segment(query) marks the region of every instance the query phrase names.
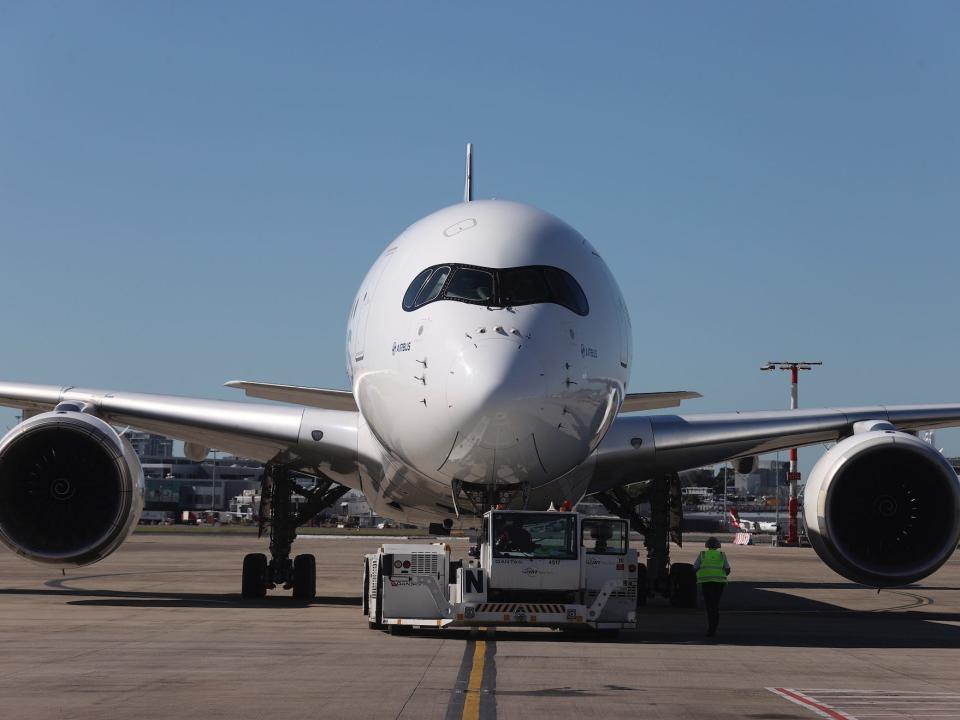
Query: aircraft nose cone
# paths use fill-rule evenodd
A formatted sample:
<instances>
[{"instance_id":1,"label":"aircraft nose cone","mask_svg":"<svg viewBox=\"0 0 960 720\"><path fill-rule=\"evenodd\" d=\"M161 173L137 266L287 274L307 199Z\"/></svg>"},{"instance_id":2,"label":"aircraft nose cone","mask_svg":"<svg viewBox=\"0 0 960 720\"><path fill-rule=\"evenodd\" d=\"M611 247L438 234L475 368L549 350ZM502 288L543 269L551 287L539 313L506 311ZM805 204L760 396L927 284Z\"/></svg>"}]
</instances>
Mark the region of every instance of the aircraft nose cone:
<instances>
[{"instance_id":1,"label":"aircraft nose cone","mask_svg":"<svg viewBox=\"0 0 960 720\"><path fill-rule=\"evenodd\" d=\"M538 458L535 434L543 424L541 417L546 397L547 387L543 366L535 350L522 341L504 338L470 342L460 351L452 364L447 380L448 417L453 444L439 472L447 476L469 482L510 484L525 481L543 482L545 470Z\"/></svg>"},{"instance_id":2,"label":"aircraft nose cone","mask_svg":"<svg viewBox=\"0 0 960 720\"><path fill-rule=\"evenodd\" d=\"M464 436L473 434L486 447L497 448L515 445L522 434L530 432L530 427L538 415L546 393L546 385L543 366L533 348L509 339L490 339L470 344L454 359L448 378L448 409L456 429Z\"/></svg>"}]
</instances>

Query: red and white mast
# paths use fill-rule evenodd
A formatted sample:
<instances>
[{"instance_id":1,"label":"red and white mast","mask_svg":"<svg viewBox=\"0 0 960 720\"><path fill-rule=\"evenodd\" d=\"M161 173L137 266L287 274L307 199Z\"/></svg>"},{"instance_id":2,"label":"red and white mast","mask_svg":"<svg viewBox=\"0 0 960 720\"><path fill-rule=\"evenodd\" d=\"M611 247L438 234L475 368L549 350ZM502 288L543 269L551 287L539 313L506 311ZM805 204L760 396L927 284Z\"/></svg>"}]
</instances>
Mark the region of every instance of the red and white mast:
<instances>
[{"instance_id":1,"label":"red and white mast","mask_svg":"<svg viewBox=\"0 0 960 720\"><path fill-rule=\"evenodd\" d=\"M798 506L798 485L800 478L797 460L797 448L790 448L790 463L788 477L789 488L788 511L788 525L785 545L797 545L799 541L797 520ZM766 371L777 369L791 371L791 387L790 408L795 411L798 407L798 383L800 370L810 370L815 366L821 366L823 361L769 361L760 369Z\"/></svg>"}]
</instances>

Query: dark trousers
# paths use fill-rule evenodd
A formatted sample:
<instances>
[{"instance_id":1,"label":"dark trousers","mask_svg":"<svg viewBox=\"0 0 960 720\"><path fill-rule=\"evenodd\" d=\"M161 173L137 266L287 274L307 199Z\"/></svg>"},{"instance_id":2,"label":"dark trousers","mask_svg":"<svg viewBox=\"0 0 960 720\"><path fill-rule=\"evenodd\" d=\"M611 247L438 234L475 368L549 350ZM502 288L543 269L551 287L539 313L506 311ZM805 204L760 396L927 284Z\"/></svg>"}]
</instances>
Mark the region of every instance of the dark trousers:
<instances>
[{"instance_id":1,"label":"dark trousers","mask_svg":"<svg viewBox=\"0 0 960 720\"><path fill-rule=\"evenodd\" d=\"M716 582L706 582L701 584L701 588L707 615L708 625L708 635L714 635L718 626L719 618L719 604L726 583Z\"/></svg>"}]
</instances>

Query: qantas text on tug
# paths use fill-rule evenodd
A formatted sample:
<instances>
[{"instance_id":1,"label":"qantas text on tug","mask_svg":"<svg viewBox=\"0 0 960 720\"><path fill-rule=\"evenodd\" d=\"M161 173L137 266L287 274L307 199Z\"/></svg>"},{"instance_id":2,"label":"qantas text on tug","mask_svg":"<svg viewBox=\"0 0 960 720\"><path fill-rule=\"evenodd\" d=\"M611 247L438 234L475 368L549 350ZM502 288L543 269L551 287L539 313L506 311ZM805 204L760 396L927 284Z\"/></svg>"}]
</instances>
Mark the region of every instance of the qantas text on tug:
<instances>
[{"instance_id":1,"label":"qantas text on tug","mask_svg":"<svg viewBox=\"0 0 960 720\"><path fill-rule=\"evenodd\" d=\"M472 199L468 170L466 201L431 214L410 226L385 248L365 277L349 313L346 348L350 391L246 381L228 382L251 396L285 403L272 405L0 381L0 405L23 409L24 420L0 441L0 541L25 558L61 566L93 563L116 549L135 527L143 502L143 474L134 452L113 427L129 426L183 440L189 457L202 458L213 448L265 462L272 555L243 572L263 575L268 586L284 585L303 597L314 594L313 556L289 556L297 527L349 488L361 489L379 514L400 520L453 528L475 527L492 504L535 510L696 467L801 445L836 442L817 463L806 483L804 513L809 537L820 558L845 578L874 586L899 585L925 578L950 557L960 537L960 490L956 473L936 449L915 437L917 430L960 425L960 404L927 404L711 414L634 414L674 406L698 393L681 391L626 394L632 346L630 317L613 275L595 247L570 226L542 210L514 202ZM317 478L313 488L294 485L293 470ZM298 510L289 500L294 491L308 498Z\"/></svg>"}]
</instances>

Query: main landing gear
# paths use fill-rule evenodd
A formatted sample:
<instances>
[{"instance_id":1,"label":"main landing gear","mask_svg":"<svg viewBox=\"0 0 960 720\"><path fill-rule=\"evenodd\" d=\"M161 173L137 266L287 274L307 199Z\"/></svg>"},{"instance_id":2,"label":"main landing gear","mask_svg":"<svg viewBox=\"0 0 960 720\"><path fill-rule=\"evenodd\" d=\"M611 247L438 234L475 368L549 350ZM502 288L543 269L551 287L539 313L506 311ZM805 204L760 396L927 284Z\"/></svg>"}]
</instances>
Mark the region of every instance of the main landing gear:
<instances>
[{"instance_id":1,"label":"main landing gear","mask_svg":"<svg viewBox=\"0 0 960 720\"><path fill-rule=\"evenodd\" d=\"M271 463L266 466L261 484L260 537L269 525L270 546L270 560L264 553L251 553L244 557L242 576L242 597L247 599L264 598L267 590L278 586L293 590L293 598L310 602L316 595L315 557L311 554L298 554L291 560L290 555L297 529L345 494L349 489L327 478L315 478L313 487L303 487L294 480L293 473L285 466ZM293 499L294 494L304 497L304 502L295 505Z\"/></svg>"},{"instance_id":2,"label":"main landing gear","mask_svg":"<svg viewBox=\"0 0 960 720\"><path fill-rule=\"evenodd\" d=\"M673 607L695 608L697 604L696 575L690 563L670 563L670 541L682 547L682 505L679 478L675 473L599 493L595 496L610 512L630 521L631 529L644 535L644 544L647 550L647 566L638 573L638 605L644 605L648 597L659 595L667 598ZM650 508L650 517L640 515L640 504L648 501Z\"/></svg>"}]
</instances>

